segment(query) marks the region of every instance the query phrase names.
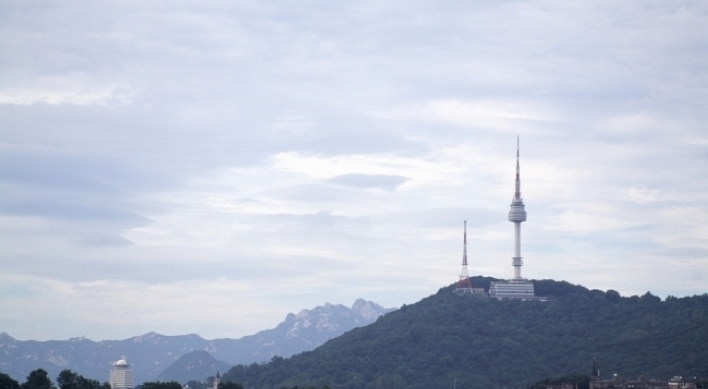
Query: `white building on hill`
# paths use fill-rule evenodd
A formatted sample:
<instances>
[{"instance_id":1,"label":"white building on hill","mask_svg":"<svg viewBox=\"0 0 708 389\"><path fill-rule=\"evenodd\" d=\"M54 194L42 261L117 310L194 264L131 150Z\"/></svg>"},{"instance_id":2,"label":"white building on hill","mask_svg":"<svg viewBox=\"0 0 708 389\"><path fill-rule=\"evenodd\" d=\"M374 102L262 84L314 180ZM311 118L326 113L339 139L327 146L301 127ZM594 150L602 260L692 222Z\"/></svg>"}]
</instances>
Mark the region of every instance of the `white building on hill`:
<instances>
[{"instance_id":1,"label":"white building on hill","mask_svg":"<svg viewBox=\"0 0 708 389\"><path fill-rule=\"evenodd\" d=\"M129 365L124 358L114 363L112 368L110 371L110 377L109 382L112 389L133 389L133 372Z\"/></svg>"}]
</instances>

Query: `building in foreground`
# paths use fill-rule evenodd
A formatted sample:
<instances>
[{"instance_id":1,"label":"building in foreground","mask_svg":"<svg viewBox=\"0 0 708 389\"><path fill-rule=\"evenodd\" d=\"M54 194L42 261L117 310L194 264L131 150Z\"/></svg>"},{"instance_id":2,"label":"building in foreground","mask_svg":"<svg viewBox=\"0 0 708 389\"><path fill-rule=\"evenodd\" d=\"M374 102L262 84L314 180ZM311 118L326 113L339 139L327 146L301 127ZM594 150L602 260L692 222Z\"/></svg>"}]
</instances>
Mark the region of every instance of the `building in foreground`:
<instances>
[{"instance_id":1,"label":"building in foreground","mask_svg":"<svg viewBox=\"0 0 708 389\"><path fill-rule=\"evenodd\" d=\"M597 367L595 359L593 359L593 366L592 373L590 377L589 388L592 389L697 389L701 387L704 382L708 382L707 378L689 377L675 376L666 381L660 380L650 379L643 375L639 376L636 380L626 380L618 374L613 374L608 380L603 380ZM563 382L546 385L546 389L577 389L580 383L571 381L572 382Z\"/></svg>"},{"instance_id":2,"label":"building in foreground","mask_svg":"<svg viewBox=\"0 0 708 389\"><path fill-rule=\"evenodd\" d=\"M518 136L517 138L517 156L515 186L515 192L512 201L508 219L514 223L515 238L514 255L512 258L512 265L514 269L514 274L512 279L503 281L491 282L489 292L490 297L501 299L535 299L534 284L521 276L521 267L523 263L520 250L520 234L521 222L526 221L526 216L525 205L521 196L520 181L519 146Z\"/></svg>"},{"instance_id":3,"label":"building in foreground","mask_svg":"<svg viewBox=\"0 0 708 389\"><path fill-rule=\"evenodd\" d=\"M697 377L689 377L675 376L667 381L662 381L650 379L643 375L639 376L636 380L626 380L618 374L613 374L611 379L603 380L600 375L595 359L593 359L593 366L589 388L592 389L697 389L696 383L698 379Z\"/></svg>"},{"instance_id":4,"label":"building in foreground","mask_svg":"<svg viewBox=\"0 0 708 389\"><path fill-rule=\"evenodd\" d=\"M112 389L133 389L133 372L129 365L124 358L114 363L110 371L110 377L109 382Z\"/></svg>"}]
</instances>

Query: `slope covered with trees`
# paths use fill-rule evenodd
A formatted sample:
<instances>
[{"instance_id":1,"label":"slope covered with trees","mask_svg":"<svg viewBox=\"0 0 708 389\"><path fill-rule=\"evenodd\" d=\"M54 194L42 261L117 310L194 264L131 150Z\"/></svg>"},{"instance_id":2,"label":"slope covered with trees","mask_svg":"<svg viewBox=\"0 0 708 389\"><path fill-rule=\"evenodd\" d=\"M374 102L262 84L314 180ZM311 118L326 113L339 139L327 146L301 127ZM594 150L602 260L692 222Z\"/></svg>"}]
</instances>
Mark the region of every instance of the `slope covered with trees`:
<instances>
[{"instance_id":1,"label":"slope covered with trees","mask_svg":"<svg viewBox=\"0 0 708 389\"><path fill-rule=\"evenodd\" d=\"M614 291L591 290L564 282L541 280L535 282L537 295L549 296L551 301L499 301L474 295L458 296L448 287L425 299L379 318L376 323L350 331L314 350L286 359L275 357L268 364L236 365L222 379L243 383L245 388L276 388L299 385L329 386L333 388L450 388L455 379L458 388L523 388L545 377L588 373L594 356L605 378L615 372L625 377L635 377L641 374L664 380L674 375L708 376L708 295L679 298L669 297L664 301L648 293L642 296L622 297ZM490 278L474 277L474 285L488 287Z\"/></svg>"},{"instance_id":2,"label":"slope covered with trees","mask_svg":"<svg viewBox=\"0 0 708 389\"><path fill-rule=\"evenodd\" d=\"M186 354L172 364L155 379L159 382L168 382L173 381L181 383L187 383L192 380L199 381L203 381L210 377L214 376L219 372L225 372L234 365L225 362L216 360L210 353L205 350L196 350Z\"/></svg>"}]
</instances>

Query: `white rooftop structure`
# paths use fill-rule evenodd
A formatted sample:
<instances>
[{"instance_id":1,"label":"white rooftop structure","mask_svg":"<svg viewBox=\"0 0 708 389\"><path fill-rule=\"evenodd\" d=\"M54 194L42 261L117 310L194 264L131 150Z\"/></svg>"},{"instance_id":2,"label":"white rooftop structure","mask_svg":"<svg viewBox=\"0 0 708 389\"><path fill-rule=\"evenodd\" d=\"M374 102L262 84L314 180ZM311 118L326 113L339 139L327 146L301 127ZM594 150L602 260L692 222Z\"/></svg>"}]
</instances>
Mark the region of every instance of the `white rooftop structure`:
<instances>
[{"instance_id":1,"label":"white rooftop structure","mask_svg":"<svg viewBox=\"0 0 708 389\"><path fill-rule=\"evenodd\" d=\"M112 389L133 389L133 372L126 360L123 358L113 364L112 368L110 371L110 377L109 382Z\"/></svg>"}]
</instances>

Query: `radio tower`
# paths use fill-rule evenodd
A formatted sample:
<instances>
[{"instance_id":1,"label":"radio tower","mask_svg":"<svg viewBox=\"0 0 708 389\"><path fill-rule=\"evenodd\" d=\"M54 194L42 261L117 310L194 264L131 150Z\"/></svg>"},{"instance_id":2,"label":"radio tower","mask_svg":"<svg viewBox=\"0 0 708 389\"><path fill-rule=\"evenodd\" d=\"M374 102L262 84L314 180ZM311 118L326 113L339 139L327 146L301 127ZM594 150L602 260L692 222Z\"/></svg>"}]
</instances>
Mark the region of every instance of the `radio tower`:
<instances>
[{"instance_id":1,"label":"radio tower","mask_svg":"<svg viewBox=\"0 0 708 389\"><path fill-rule=\"evenodd\" d=\"M514 223L514 255L512 258L512 265L514 269L514 275L512 279L500 281L490 281L489 296L499 299L513 299L532 300L536 299L533 282L527 280L521 276L521 267L523 263L520 251L520 224L525 221L527 217L523 200L521 196L520 181L519 152L519 139L517 135L517 156L516 167L515 190L508 217L509 221Z\"/></svg>"},{"instance_id":2,"label":"radio tower","mask_svg":"<svg viewBox=\"0 0 708 389\"><path fill-rule=\"evenodd\" d=\"M515 193L512 201L508 219L514 223L515 237L514 255L512 265L514 268L514 279L521 279L521 267L523 264L522 258L520 254L520 223L526 221L526 215L525 206L521 197L520 182L519 151L519 139L517 135L517 155L515 187Z\"/></svg>"},{"instance_id":3,"label":"radio tower","mask_svg":"<svg viewBox=\"0 0 708 389\"><path fill-rule=\"evenodd\" d=\"M455 292L459 294L466 293L473 293L472 284L468 272L467 252L466 231L466 219L464 222L463 248L462 269L458 283Z\"/></svg>"}]
</instances>

